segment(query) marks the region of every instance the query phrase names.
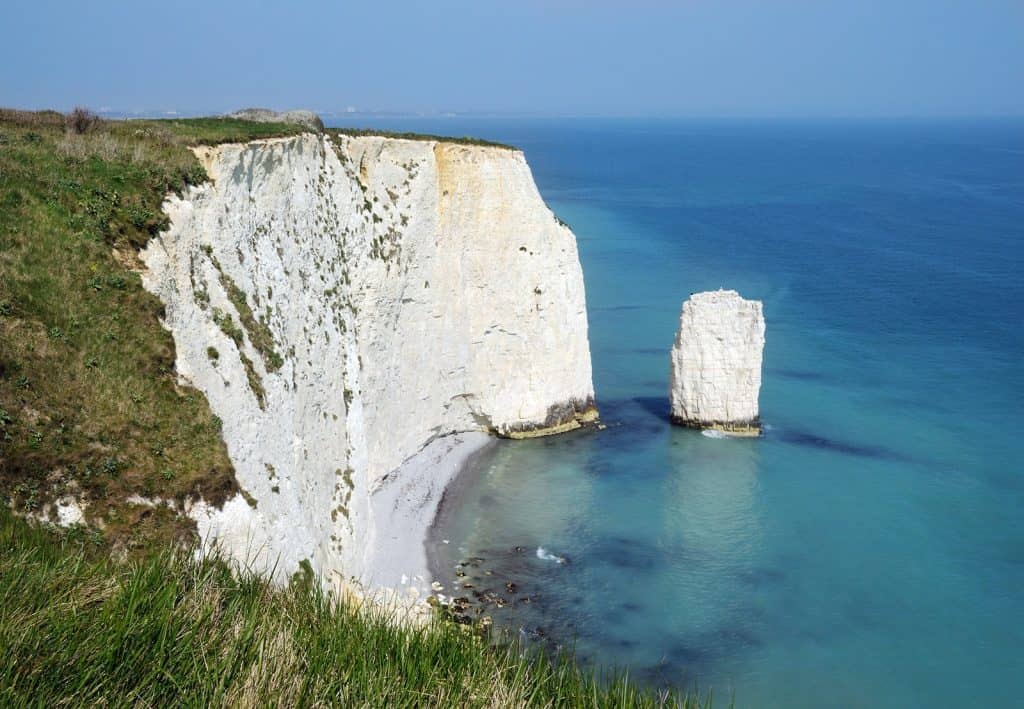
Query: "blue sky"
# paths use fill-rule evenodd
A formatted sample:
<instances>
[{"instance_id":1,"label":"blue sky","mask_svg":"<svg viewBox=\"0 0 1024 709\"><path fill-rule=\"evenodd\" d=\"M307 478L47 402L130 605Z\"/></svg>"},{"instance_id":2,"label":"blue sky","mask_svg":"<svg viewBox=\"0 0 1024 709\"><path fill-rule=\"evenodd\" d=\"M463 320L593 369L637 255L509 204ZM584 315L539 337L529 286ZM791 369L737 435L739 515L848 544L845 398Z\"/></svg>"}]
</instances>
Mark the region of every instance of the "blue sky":
<instances>
[{"instance_id":1,"label":"blue sky","mask_svg":"<svg viewBox=\"0 0 1024 709\"><path fill-rule=\"evenodd\" d=\"M417 112L483 112L561 115L704 116L811 116L1024 115L1024 0L509 0L435 0L431 2L221 1L5 0L0 27L0 105L65 109L78 104L122 110L221 111L248 105Z\"/></svg>"}]
</instances>

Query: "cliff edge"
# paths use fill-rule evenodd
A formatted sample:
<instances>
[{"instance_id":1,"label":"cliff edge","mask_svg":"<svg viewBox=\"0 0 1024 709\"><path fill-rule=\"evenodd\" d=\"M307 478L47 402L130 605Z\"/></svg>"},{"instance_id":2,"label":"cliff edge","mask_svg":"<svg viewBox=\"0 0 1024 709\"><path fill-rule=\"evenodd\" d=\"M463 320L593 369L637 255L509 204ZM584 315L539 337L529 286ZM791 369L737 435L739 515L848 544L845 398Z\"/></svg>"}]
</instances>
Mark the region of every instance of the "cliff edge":
<instances>
[{"instance_id":1,"label":"cliff edge","mask_svg":"<svg viewBox=\"0 0 1024 709\"><path fill-rule=\"evenodd\" d=\"M481 431L512 437L564 431L595 419L583 280L573 234L544 205L522 152L507 149L331 132L194 149L212 180L164 203L171 226L144 249L144 285L166 304L165 323L175 339L179 375L204 393L223 424L224 439L242 492L219 509L201 502L190 508L201 536L257 570L285 580L305 562L330 581L372 580L375 539L383 532L371 496L404 472L423 468L406 464L435 440L461 432Z\"/></svg>"}]
</instances>

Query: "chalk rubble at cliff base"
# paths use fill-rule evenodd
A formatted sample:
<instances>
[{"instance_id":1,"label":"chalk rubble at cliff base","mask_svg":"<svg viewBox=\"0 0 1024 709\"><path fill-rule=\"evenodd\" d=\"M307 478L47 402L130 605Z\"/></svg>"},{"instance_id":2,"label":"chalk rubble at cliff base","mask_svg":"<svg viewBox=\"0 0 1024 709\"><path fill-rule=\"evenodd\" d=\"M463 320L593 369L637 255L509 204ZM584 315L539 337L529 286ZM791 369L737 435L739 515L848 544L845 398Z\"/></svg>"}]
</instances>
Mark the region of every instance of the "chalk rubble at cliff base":
<instances>
[{"instance_id":1,"label":"chalk rubble at cliff base","mask_svg":"<svg viewBox=\"0 0 1024 709\"><path fill-rule=\"evenodd\" d=\"M765 331L762 302L744 299L734 290L719 290L693 294L682 306L677 334L671 353L670 386L671 416L673 422L683 426L724 431L732 435L755 436L760 435L759 394Z\"/></svg>"},{"instance_id":2,"label":"chalk rubble at cliff base","mask_svg":"<svg viewBox=\"0 0 1024 709\"><path fill-rule=\"evenodd\" d=\"M431 578L424 541L437 516L438 508L450 484L473 457L493 442L494 438L482 432L466 432L436 439L388 476L370 498L378 532L367 582L369 586L406 590L411 598L423 598L431 592Z\"/></svg>"}]
</instances>

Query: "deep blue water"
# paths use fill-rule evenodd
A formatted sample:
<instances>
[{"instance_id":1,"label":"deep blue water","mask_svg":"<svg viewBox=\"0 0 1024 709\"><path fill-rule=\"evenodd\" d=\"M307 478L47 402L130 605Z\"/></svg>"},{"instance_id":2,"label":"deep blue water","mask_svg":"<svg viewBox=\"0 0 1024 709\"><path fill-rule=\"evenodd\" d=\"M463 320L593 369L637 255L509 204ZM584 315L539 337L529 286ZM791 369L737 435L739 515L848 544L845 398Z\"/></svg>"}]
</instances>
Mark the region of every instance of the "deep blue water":
<instances>
[{"instance_id":1,"label":"deep blue water","mask_svg":"<svg viewBox=\"0 0 1024 709\"><path fill-rule=\"evenodd\" d=\"M895 707L1019 706L1024 695L1024 403L1024 121L860 122L451 120L373 121L377 126L497 138L523 147L545 200L576 232L585 275L596 392L606 430L498 446L438 531L451 541L436 550L446 564L482 556L473 584L495 587L511 603L495 614L496 622L530 637L574 644L581 658L624 667L642 681L708 689L742 707L890 706ZM759 440L714 440L666 423L668 360L681 302L692 292L722 287L764 301L767 330L761 411L767 434ZM564 565L536 558L537 546L569 559Z\"/></svg>"}]
</instances>

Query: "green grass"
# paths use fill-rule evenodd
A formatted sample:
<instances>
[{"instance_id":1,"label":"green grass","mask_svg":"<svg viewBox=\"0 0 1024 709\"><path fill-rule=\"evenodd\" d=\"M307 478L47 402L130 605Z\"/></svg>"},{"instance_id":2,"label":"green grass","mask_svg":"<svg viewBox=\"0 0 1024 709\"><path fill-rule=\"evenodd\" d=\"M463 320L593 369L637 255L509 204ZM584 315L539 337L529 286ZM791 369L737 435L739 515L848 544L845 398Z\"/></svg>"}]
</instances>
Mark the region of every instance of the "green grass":
<instances>
[{"instance_id":1,"label":"green grass","mask_svg":"<svg viewBox=\"0 0 1024 709\"><path fill-rule=\"evenodd\" d=\"M409 132L400 132L372 129L365 129L338 127L331 127L326 130L327 134L354 137L371 136L410 140L427 141L435 141L445 143L498 148L510 150L519 150L514 146L467 136L459 137L424 134Z\"/></svg>"},{"instance_id":2,"label":"green grass","mask_svg":"<svg viewBox=\"0 0 1024 709\"><path fill-rule=\"evenodd\" d=\"M318 587L300 574L288 589L277 589L250 575L233 576L219 560L193 561L190 554L163 552L132 563L116 563L99 554L75 529L55 535L0 510L0 706L114 705L174 706L521 707L706 707L711 703L670 693L660 694L642 690L622 676L601 678L582 671L567 658L552 659L491 646L474 630L439 620L420 628L398 623L384 613L332 602Z\"/></svg>"},{"instance_id":3,"label":"green grass","mask_svg":"<svg viewBox=\"0 0 1024 709\"><path fill-rule=\"evenodd\" d=\"M216 504L237 489L217 419L200 393L175 381L173 340L159 323L164 306L141 287L137 252L167 224L161 206L165 195L206 180L205 171L187 146L251 140L299 133L300 127L225 119L198 119L159 121L100 121L82 134L66 129L63 115L53 112L32 113L0 109L0 501L24 512L37 513L52 499L66 493L87 501L90 523L102 521L108 541L128 550L191 535L191 523L162 508L155 510L120 504L132 493L178 500L199 495ZM258 344L262 330L255 316L247 325ZM277 354L268 350L264 356L273 367Z\"/></svg>"}]
</instances>

